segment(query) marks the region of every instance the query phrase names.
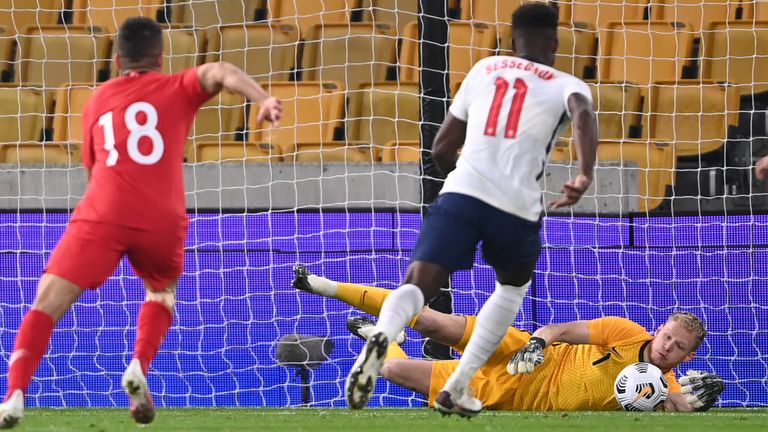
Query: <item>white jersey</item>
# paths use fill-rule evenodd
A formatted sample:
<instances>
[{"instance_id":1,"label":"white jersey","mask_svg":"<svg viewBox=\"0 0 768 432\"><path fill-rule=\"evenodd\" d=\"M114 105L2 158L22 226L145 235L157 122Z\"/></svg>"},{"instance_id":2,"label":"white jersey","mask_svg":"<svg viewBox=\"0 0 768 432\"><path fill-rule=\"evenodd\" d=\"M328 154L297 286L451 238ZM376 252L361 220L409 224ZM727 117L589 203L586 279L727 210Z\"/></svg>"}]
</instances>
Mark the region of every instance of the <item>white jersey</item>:
<instances>
[{"instance_id":1,"label":"white jersey","mask_svg":"<svg viewBox=\"0 0 768 432\"><path fill-rule=\"evenodd\" d=\"M466 138L455 168L448 176L440 193L453 192L469 195L504 211L532 221L538 221L542 211L542 192L538 181L542 174L553 143L571 121L567 102L570 95L578 93L592 101L590 89L582 80L562 71L520 58L507 56L493 56L481 60L475 64L463 82L449 109L453 116L467 123Z\"/></svg>"}]
</instances>

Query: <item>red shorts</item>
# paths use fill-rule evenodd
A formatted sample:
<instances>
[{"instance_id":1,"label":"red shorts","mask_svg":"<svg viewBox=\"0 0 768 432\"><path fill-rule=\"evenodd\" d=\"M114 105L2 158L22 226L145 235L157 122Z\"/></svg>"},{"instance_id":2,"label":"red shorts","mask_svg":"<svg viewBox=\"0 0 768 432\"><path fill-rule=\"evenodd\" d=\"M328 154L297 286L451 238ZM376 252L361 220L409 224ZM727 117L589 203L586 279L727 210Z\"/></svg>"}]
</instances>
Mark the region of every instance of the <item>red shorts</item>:
<instances>
[{"instance_id":1,"label":"red shorts","mask_svg":"<svg viewBox=\"0 0 768 432\"><path fill-rule=\"evenodd\" d=\"M136 274L147 282L154 291L161 291L180 276L183 270L184 246L187 230L186 224L180 226L176 232L159 232L90 221L77 220L70 222L52 254L44 271L63 278L83 288L99 288L114 271L123 256L127 255L129 261Z\"/></svg>"}]
</instances>

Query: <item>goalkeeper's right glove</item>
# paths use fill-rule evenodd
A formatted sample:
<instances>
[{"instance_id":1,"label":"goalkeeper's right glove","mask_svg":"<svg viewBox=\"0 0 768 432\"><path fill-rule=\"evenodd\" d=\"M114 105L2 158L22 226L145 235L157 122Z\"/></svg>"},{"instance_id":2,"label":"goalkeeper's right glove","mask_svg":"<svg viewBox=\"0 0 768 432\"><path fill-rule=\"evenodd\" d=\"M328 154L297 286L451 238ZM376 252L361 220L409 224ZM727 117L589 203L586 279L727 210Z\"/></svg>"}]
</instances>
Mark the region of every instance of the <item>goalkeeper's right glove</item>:
<instances>
[{"instance_id":1,"label":"goalkeeper's right glove","mask_svg":"<svg viewBox=\"0 0 768 432\"><path fill-rule=\"evenodd\" d=\"M507 370L509 374L513 375L533 372L534 368L544 362L544 350L546 343L544 339L537 337L532 337L529 342L522 349L521 348L509 362L507 366Z\"/></svg>"},{"instance_id":2,"label":"goalkeeper's right glove","mask_svg":"<svg viewBox=\"0 0 768 432\"><path fill-rule=\"evenodd\" d=\"M712 407L721 393L725 390L725 385L722 379L718 375L701 371L689 370L686 375L681 378L679 382L682 385L681 392L688 395L687 402L697 411L706 411Z\"/></svg>"}]
</instances>

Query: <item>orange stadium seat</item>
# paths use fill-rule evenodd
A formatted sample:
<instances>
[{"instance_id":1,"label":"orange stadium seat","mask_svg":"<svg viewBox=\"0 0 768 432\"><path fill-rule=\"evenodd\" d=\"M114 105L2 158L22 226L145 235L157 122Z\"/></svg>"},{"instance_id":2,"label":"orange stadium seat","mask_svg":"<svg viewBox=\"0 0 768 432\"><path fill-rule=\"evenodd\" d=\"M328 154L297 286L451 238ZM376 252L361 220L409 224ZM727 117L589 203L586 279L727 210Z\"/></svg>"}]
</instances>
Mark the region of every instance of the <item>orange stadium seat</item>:
<instances>
[{"instance_id":1,"label":"orange stadium seat","mask_svg":"<svg viewBox=\"0 0 768 432\"><path fill-rule=\"evenodd\" d=\"M635 21L644 19L644 12L649 0L575 0L570 3L570 20L575 23L579 22L587 24L591 28L599 30L604 29L607 23L612 21L621 22Z\"/></svg>"},{"instance_id":2,"label":"orange stadium seat","mask_svg":"<svg viewBox=\"0 0 768 432\"><path fill-rule=\"evenodd\" d=\"M702 78L734 84L742 95L758 93L768 90L768 77L765 72L768 68L768 21L758 21L747 20L743 21L715 22L711 23L702 40Z\"/></svg>"},{"instance_id":3,"label":"orange stadium seat","mask_svg":"<svg viewBox=\"0 0 768 432\"><path fill-rule=\"evenodd\" d=\"M736 19L736 9L741 4L741 0L653 0L651 8L652 19L662 21L679 21L690 25L690 30L697 33L708 27L709 23L716 21L724 21Z\"/></svg>"},{"instance_id":4,"label":"orange stadium seat","mask_svg":"<svg viewBox=\"0 0 768 432\"><path fill-rule=\"evenodd\" d=\"M72 5L72 22L74 25L93 26L99 26L108 34L116 34L118 29L127 18L135 16L144 16L153 19L157 19L157 14L163 10L164 0L73 0Z\"/></svg>"},{"instance_id":5,"label":"orange stadium seat","mask_svg":"<svg viewBox=\"0 0 768 432\"><path fill-rule=\"evenodd\" d=\"M0 26L5 27L8 34L12 36L26 32L28 28L38 28L42 26L54 25L58 23L64 4L64 0L0 0Z\"/></svg>"},{"instance_id":6,"label":"orange stadium seat","mask_svg":"<svg viewBox=\"0 0 768 432\"><path fill-rule=\"evenodd\" d=\"M5 27L0 27L0 71L6 71L12 69L13 61L12 54L13 56L13 48L15 39L13 35L9 33Z\"/></svg>"},{"instance_id":7,"label":"orange stadium seat","mask_svg":"<svg viewBox=\"0 0 768 432\"><path fill-rule=\"evenodd\" d=\"M682 77L683 67L690 63L692 55L693 34L688 31L685 24L653 21L629 21L625 22L608 22L600 33L600 38L598 76L600 80L617 81L630 81L646 87L653 81L674 80Z\"/></svg>"},{"instance_id":8,"label":"orange stadium seat","mask_svg":"<svg viewBox=\"0 0 768 432\"><path fill-rule=\"evenodd\" d=\"M396 28L398 37L404 34L405 26L412 22L415 22L418 18L418 2L414 1L404 2L400 0L363 0L361 6L364 12L364 21L378 23L388 23L392 25Z\"/></svg>"},{"instance_id":9,"label":"orange stadium seat","mask_svg":"<svg viewBox=\"0 0 768 432\"><path fill-rule=\"evenodd\" d=\"M350 111L347 117L348 132L347 136L351 140L368 143L373 146L374 154L378 158L383 147L390 141L403 141L418 140L420 136L420 111L419 84L415 82L379 82L363 84L358 91L350 95Z\"/></svg>"},{"instance_id":10,"label":"orange stadium seat","mask_svg":"<svg viewBox=\"0 0 768 432\"><path fill-rule=\"evenodd\" d=\"M256 11L263 0L238 0L236 4L230 0L174 0L171 9L171 23L189 25L198 30L214 33L217 26L248 23L254 20Z\"/></svg>"},{"instance_id":11,"label":"orange stadium seat","mask_svg":"<svg viewBox=\"0 0 768 432\"><path fill-rule=\"evenodd\" d=\"M243 69L252 77L257 80L265 80L288 81L291 71L295 68L299 46L299 33L296 27L290 24L238 24L220 27L218 32L211 32L212 39L209 44L208 61L227 61Z\"/></svg>"},{"instance_id":12,"label":"orange stadium seat","mask_svg":"<svg viewBox=\"0 0 768 432\"><path fill-rule=\"evenodd\" d=\"M326 24L312 26L304 46L302 65L303 73L302 79L310 81L327 80L343 83L346 88L355 89L363 82L386 80L387 68L395 64L396 52L396 38L394 26L384 23L351 23L349 24Z\"/></svg>"},{"instance_id":13,"label":"orange stadium seat","mask_svg":"<svg viewBox=\"0 0 768 432\"><path fill-rule=\"evenodd\" d=\"M418 22L416 21L406 25L402 33L402 43L398 60L399 75L400 79L407 81L419 81L419 67L420 63L419 44Z\"/></svg>"},{"instance_id":14,"label":"orange stadium seat","mask_svg":"<svg viewBox=\"0 0 768 432\"><path fill-rule=\"evenodd\" d=\"M280 162L282 159L278 148L265 143L258 143L235 141L203 141L197 143L188 161L194 163L215 162L276 163Z\"/></svg>"},{"instance_id":15,"label":"orange stadium seat","mask_svg":"<svg viewBox=\"0 0 768 432\"><path fill-rule=\"evenodd\" d=\"M629 137L631 127L638 125L641 112L641 106L642 100L640 88L633 84L622 82L603 82L599 83L591 82L589 84L592 91L594 106L597 115L599 130L599 138L604 139L623 139Z\"/></svg>"},{"instance_id":16,"label":"orange stadium seat","mask_svg":"<svg viewBox=\"0 0 768 432\"><path fill-rule=\"evenodd\" d=\"M40 143L45 123L46 107L43 93L39 90L32 88L22 88L15 84L4 83L0 85L0 143L4 145L8 144L29 143Z\"/></svg>"},{"instance_id":17,"label":"orange stadium seat","mask_svg":"<svg viewBox=\"0 0 768 432\"><path fill-rule=\"evenodd\" d=\"M197 113L190 134L188 142L187 156L189 160L196 152L193 147L202 142L210 142L214 140L234 141L236 131L244 126L246 99L238 94L224 90L206 102Z\"/></svg>"},{"instance_id":18,"label":"orange stadium seat","mask_svg":"<svg viewBox=\"0 0 768 432\"><path fill-rule=\"evenodd\" d=\"M270 127L269 123L257 124L256 117L259 110L255 107L251 107L248 120L249 142L265 142L278 146L282 155L289 158L296 150L296 143L318 143L333 142L334 130L342 125L345 100L344 86L340 83L330 82L278 82L274 81L260 83L268 93L283 100L283 114L278 127Z\"/></svg>"},{"instance_id":19,"label":"orange stadium seat","mask_svg":"<svg viewBox=\"0 0 768 432\"><path fill-rule=\"evenodd\" d=\"M19 61L18 72L15 76L16 81L23 84L30 83L39 83L46 89L59 88L63 83L73 82L95 83L100 71L106 68L109 62L108 39L103 35L98 27L74 26L49 26L30 30L27 34L18 36L19 41L18 56Z\"/></svg>"},{"instance_id":20,"label":"orange stadium seat","mask_svg":"<svg viewBox=\"0 0 768 432\"><path fill-rule=\"evenodd\" d=\"M370 146L360 145L350 145L349 143L337 141L338 142L308 143L297 143L296 147L296 151L293 155L293 161L298 163L370 163L374 161Z\"/></svg>"},{"instance_id":21,"label":"orange stadium seat","mask_svg":"<svg viewBox=\"0 0 768 432\"><path fill-rule=\"evenodd\" d=\"M420 141L416 140L391 141L386 144L382 153L382 162L393 163L418 163L421 159L421 148Z\"/></svg>"},{"instance_id":22,"label":"orange stadium seat","mask_svg":"<svg viewBox=\"0 0 768 432\"><path fill-rule=\"evenodd\" d=\"M568 23L560 23L558 26L558 35L559 43L554 67L583 79L589 67L594 67L596 59L596 52L597 42L595 33L585 28L584 24L576 23L572 25Z\"/></svg>"},{"instance_id":23,"label":"orange stadium seat","mask_svg":"<svg viewBox=\"0 0 768 432\"><path fill-rule=\"evenodd\" d=\"M768 21L768 2L761 0L742 0L738 7L742 7L742 15L741 19L753 21Z\"/></svg>"},{"instance_id":24,"label":"orange stadium seat","mask_svg":"<svg viewBox=\"0 0 768 432\"><path fill-rule=\"evenodd\" d=\"M66 84L58 89L55 96L55 105L53 123L53 142L71 147L79 160L80 154L79 147L82 143L83 138L82 127L82 114L86 104L95 89L91 83L74 83L70 84Z\"/></svg>"},{"instance_id":25,"label":"orange stadium seat","mask_svg":"<svg viewBox=\"0 0 768 432\"><path fill-rule=\"evenodd\" d=\"M302 39L306 39L310 33L311 27L318 24L337 23L348 23L350 20L350 14L353 8L357 7L359 0L325 0L321 1L313 0L268 0L268 11L270 20L278 20L283 23L291 24L299 28Z\"/></svg>"},{"instance_id":26,"label":"orange stadium seat","mask_svg":"<svg viewBox=\"0 0 768 432\"><path fill-rule=\"evenodd\" d=\"M681 81L657 82L651 87L649 103L646 103L648 120L644 135L654 141L672 143L675 157L699 155L719 149L725 144L729 127L738 125L739 103L738 89L712 81L683 80Z\"/></svg>"}]
</instances>

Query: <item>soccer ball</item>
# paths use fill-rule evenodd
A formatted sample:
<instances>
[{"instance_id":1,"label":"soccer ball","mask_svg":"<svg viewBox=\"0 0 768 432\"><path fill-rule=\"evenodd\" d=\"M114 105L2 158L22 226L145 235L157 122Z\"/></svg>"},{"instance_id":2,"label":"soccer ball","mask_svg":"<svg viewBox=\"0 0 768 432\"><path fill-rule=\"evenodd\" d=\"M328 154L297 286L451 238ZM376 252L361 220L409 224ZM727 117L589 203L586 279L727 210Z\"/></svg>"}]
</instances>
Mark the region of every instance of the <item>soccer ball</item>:
<instances>
[{"instance_id":1,"label":"soccer ball","mask_svg":"<svg viewBox=\"0 0 768 432\"><path fill-rule=\"evenodd\" d=\"M625 367L618 375L614 384L614 393L617 400L625 411L655 411L666 400L668 393L668 385L663 373L659 368L649 363L639 362Z\"/></svg>"}]
</instances>

